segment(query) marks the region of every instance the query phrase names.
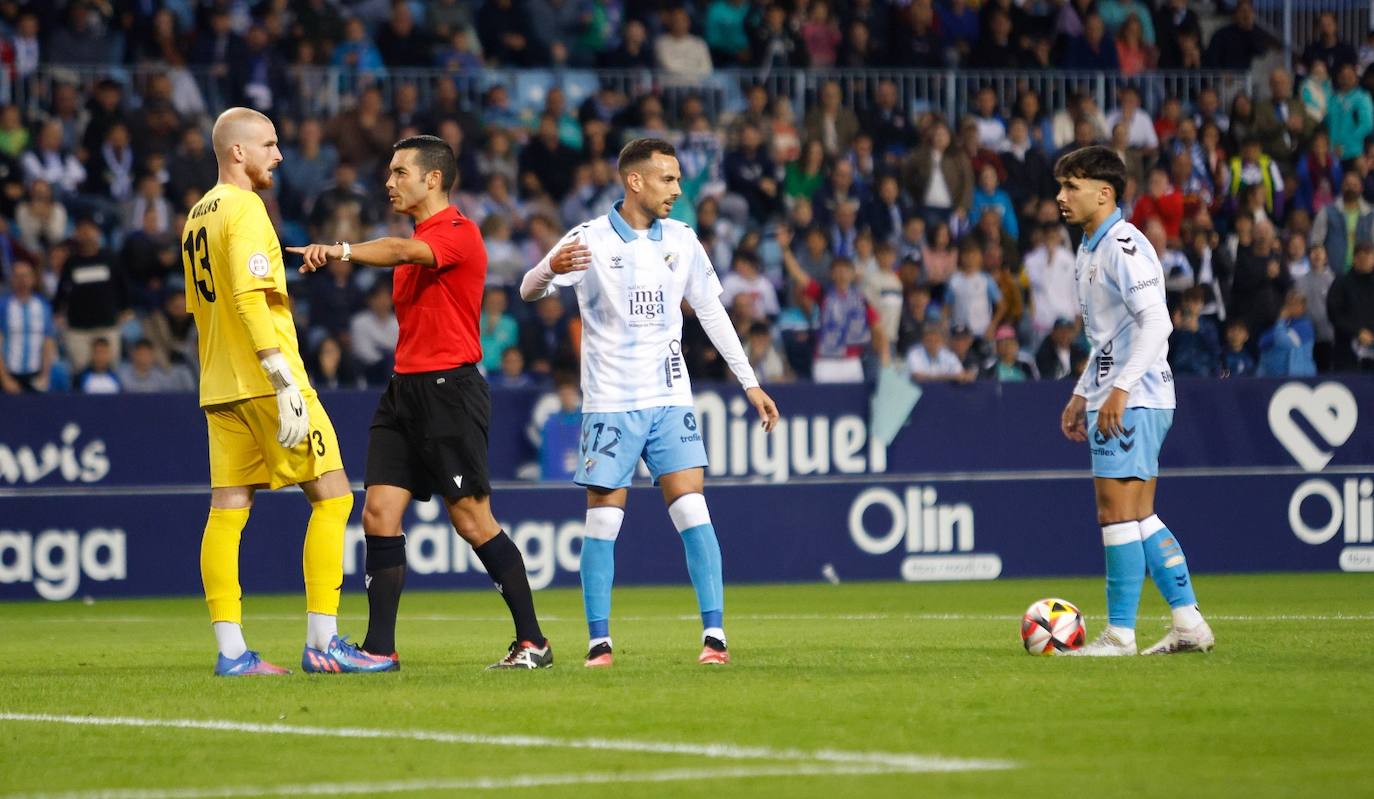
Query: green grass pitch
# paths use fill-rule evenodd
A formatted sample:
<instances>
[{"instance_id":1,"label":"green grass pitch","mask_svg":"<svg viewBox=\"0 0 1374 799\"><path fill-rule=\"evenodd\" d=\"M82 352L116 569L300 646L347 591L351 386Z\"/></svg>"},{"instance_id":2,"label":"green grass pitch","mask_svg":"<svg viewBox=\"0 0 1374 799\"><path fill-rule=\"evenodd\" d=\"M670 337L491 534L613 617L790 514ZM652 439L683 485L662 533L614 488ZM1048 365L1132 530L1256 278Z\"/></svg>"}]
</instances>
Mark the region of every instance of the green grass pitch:
<instances>
[{"instance_id":1,"label":"green grass pitch","mask_svg":"<svg viewBox=\"0 0 1374 799\"><path fill-rule=\"evenodd\" d=\"M384 675L304 675L298 671L304 624L300 597L248 597L245 618L249 644L299 672L283 678L213 679L213 641L201 601L196 599L0 604L0 798L65 795L117 799L316 795L454 796L527 792L544 797L1137 796L1374 797L1374 576L1286 575L1201 576L1198 588L1220 643L1212 655L1096 660L1028 657L1019 646L1018 619L1025 606L1042 596L1063 596L1086 609L1090 636L1103 624L1100 579L1048 579L952 584L866 584L729 587L727 621L734 663L724 668L697 667L698 631L691 588L621 588L615 598L616 666L593 672L581 667L585 635L578 592L554 589L536 596L557 656L555 669L536 673L485 673L509 640L509 622L499 597L491 592L411 593L404 597L399 631L403 671ZM1138 638L1147 646L1163 631L1166 610L1147 584ZM359 636L365 628L365 597L347 593L340 627Z\"/></svg>"}]
</instances>

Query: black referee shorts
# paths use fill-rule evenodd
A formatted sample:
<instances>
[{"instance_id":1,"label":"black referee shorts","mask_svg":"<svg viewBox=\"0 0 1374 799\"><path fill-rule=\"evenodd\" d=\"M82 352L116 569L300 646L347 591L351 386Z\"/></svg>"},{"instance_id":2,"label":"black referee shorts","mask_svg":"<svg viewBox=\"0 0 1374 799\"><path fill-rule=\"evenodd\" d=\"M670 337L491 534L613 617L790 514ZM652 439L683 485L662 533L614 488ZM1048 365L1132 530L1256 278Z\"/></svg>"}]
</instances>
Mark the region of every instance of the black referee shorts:
<instances>
[{"instance_id":1,"label":"black referee shorts","mask_svg":"<svg viewBox=\"0 0 1374 799\"><path fill-rule=\"evenodd\" d=\"M364 485L392 485L406 489L423 502L438 493L449 500L490 495L491 491L487 461L491 401L488 385L475 366L469 365L450 370L392 375L371 423Z\"/></svg>"}]
</instances>

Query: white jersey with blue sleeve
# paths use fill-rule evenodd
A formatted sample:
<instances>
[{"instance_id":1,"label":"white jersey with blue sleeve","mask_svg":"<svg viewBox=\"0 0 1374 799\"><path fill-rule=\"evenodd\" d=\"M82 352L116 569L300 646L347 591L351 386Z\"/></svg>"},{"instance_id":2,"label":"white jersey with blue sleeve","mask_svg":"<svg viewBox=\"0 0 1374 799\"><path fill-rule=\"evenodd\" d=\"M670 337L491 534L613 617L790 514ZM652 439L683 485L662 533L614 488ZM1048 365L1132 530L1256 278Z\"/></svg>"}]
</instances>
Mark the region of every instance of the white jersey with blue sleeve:
<instances>
[{"instance_id":1,"label":"white jersey with blue sleeve","mask_svg":"<svg viewBox=\"0 0 1374 799\"><path fill-rule=\"evenodd\" d=\"M1085 397L1088 411L1097 411L1116 387L1129 391L1127 407L1170 409L1176 408L1175 390L1168 360L1167 334L1171 329L1166 303L1163 271L1157 254L1141 231L1123 219L1119 209L1082 242L1076 256L1075 273L1078 299L1083 316L1085 332L1092 346L1091 357L1073 393Z\"/></svg>"},{"instance_id":2,"label":"white jersey with blue sleeve","mask_svg":"<svg viewBox=\"0 0 1374 799\"><path fill-rule=\"evenodd\" d=\"M565 286L575 287L582 320L582 354L581 377L584 413L631 411L667 406L692 406L693 398L681 346L683 321L681 305L684 299L706 319L707 311L720 307L721 283L693 229L675 220L655 220L647 231L634 231L620 214L618 202L610 213L578 226L561 239L530 274L547 273L552 255L570 240L581 240L591 252L590 268L554 276L545 295ZM746 389L758 385L737 338L731 334L730 341L712 340Z\"/></svg>"}]
</instances>

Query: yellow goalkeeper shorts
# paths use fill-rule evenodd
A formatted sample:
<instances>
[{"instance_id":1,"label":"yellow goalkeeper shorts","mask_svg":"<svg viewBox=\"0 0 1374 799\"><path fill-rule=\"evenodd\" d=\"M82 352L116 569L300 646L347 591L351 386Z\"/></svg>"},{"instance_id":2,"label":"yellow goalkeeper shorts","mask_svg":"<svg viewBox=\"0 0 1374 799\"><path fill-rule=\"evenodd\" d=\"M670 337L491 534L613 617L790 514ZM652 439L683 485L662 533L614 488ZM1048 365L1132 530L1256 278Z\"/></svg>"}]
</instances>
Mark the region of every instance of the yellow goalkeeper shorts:
<instances>
[{"instance_id":1,"label":"yellow goalkeeper shorts","mask_svg":"<svg viewBox=\"0 0 1374 799\"><path fill-rule=\"evenodd\" d=\"M305 395L311 429L306 440L288 451L277 442L279 424L277 400L274 396L252 398L205 408L208 428L211 486L215 488L266 485L273 489L311 481L329 472L343 468L335 431L317 395L313 391Z\"/></svg>"}]
</instances>

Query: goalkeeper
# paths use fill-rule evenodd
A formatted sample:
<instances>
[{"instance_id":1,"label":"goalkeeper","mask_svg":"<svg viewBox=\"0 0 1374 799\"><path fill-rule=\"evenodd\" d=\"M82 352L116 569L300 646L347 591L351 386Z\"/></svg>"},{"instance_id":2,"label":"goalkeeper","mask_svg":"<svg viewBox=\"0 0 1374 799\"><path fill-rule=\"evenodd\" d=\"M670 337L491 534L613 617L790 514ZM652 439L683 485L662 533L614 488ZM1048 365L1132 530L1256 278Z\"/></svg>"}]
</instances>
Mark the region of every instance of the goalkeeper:
<instances>
[{"instance_id":1,"label":"goalkeeper","mask_svg":"<svg viewBox=\"0 0 1374 799\"><path fill-rule=\"evenodd\" d=\"M337 634L336 619L340 596L345 529L354 502L333 428L306 376L301 359L286 287L280 244L258 191L269 189L282 158L272 122L260 112L234 107L219 116L212 133L220 180L190 211L183 234L182 250L188 308L193 314L199 335L200 401L208 423L211 487L211 506L201 545L201 573L219 653L214 674L221 676L275 675L288 673L247 647L242 630L241 589L238 578L239 545L256 489L300 485L311 503L312 512L305 536L303 559L307 613L307 639L301 662L304 671L331 673L392 670L393 661L364 653Z\"/></svg>"}]
</instances>

